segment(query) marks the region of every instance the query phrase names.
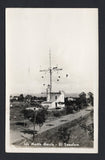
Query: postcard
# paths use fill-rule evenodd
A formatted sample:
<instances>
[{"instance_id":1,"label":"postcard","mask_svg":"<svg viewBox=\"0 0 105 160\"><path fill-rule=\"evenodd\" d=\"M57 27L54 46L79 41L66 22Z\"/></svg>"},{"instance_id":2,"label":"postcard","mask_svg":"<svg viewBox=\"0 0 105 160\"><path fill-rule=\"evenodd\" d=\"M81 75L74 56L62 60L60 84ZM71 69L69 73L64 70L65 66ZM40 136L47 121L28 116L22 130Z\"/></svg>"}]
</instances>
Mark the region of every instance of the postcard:
<instances>
[{"instance_id":1,"label":"postcard","mask_svg":"<svg viewBox=\"0 0 105 160\"><path fill-rule=\"evenodd\" d=\"M5 116L6 122L5 145L5 151L13 153L89 153L98 153L98 112L99 108L98 103L98 50L98 8L5 8L6 42L6 107L5 105L6 111Z\"/></svg>"}]
</instances>

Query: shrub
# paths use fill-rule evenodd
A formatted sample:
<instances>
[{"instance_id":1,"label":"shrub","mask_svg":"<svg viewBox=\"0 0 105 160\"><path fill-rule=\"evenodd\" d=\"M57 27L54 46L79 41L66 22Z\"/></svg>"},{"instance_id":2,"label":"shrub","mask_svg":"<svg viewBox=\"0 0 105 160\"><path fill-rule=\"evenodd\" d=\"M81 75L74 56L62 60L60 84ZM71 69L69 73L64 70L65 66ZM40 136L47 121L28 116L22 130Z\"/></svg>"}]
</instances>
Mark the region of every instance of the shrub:
<instances>
[{"instance_id":1,"label":"shrub","mask_svg":"<svg viewBox=\"0 0 105 160\"><path fill-rule=\"evenodd\" d=\"M58 111L55 111L54 113L53 111L53 115L56 117L60 117L61 115L62 114Z\"/></svg>"},{"instance_id":2,"label":"shrub","mask_svg":"<svg viewBox=\"0 0 105 160\"><path fill-rule=\"evenodd\" d=\"M65 109L66 109L66 114L73 113L73 106L69 105L67 105Z\"/></svg>"},{"instance_id":3,"label":"shrub","mask_svg":"<svg viewBox=\"0 0 105 160\"><path fill-rule=\"evenodd\" d=\"M66 115L66 110L64 109L60 110L53 111L53 115L56 117L58 117Z\"/></svg>"},{"instance_id":4,"label":"shrub","mask_svg":"<svg viewBox=\"0 0 105 160\"><path fill-rule=\"evenodd\" d=\"M62 127L58 129L58 134L59 140L63 142L63 144L66 143L68 143L71 133L71 131L69 131L67 127Z\"/></svg>"}]
</instances>

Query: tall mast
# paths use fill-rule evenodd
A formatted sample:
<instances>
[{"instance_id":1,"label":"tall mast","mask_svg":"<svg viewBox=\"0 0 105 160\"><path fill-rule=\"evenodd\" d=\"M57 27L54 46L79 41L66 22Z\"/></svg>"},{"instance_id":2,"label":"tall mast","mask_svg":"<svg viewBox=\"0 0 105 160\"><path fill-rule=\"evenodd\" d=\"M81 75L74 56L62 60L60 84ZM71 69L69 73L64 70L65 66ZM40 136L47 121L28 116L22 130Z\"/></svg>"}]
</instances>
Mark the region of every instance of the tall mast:
<instances>
[{"instance_id":1,"label":"tall mast","mask_svg":"<svg viewBox=\"0 0 105 160\"><path fill-rule=\"evenodd\" d=\"M49 98L51 102L51 98L52 86L52 73L56 71L57 71L57 72L62 70L62 68L54 67L52 67L51 60L51 50L49 48L49 68L48 69L40 70L40 72L46 72L44 73L48 72L50 77L49 76L50 80L49 91L49 95L50 97Z\"/></svg>"}]
</instances>

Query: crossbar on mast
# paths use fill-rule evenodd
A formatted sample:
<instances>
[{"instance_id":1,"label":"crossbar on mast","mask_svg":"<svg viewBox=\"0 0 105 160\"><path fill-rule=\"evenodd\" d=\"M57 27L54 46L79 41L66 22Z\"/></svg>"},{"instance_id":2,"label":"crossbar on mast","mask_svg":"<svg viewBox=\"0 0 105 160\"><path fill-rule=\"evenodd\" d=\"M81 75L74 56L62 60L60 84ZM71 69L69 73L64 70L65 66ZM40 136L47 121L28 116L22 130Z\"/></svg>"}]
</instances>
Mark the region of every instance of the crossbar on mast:
<instances>
[{"instance_id":1,"label":"crossbar on mast","mask_svg":"<svg viewBox=\"0 0 105 160\"><path fill-rule=\"evenodd\" d=\"M62 68L54 67L52 69L51 58L51 50L49 48L49 68L44 70L40 70L40 72L49 72L50 78L50 89L49 87L50 91L50 99L51 101L51 97L52 87L52 75L53 71L58 71L62 70Z\"/></svg>"}]
</instances>

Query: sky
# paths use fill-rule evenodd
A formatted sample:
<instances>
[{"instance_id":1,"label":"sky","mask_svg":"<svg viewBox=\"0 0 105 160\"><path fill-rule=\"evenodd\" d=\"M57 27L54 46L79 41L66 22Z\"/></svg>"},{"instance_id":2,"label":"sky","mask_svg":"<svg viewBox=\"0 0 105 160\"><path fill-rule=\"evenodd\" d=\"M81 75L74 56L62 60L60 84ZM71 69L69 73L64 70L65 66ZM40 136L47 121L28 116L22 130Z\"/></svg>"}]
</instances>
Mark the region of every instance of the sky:
<instances>
[{"instance_id":1,"label":"sky","mask_svg":"<svg viewBox=\"0 0 105 160\"><path fill-rule=\"evenodd\" d=\"M49 66L49 48L51 51L52 63L52 67L57 66L63 70L58 73L57 72L53 73L53 91L63 90L66 93L71 93L90 92L88 91L94 92L97 84L96 81L98 78L98 10L94 8L95 9L56 9L52 9L18 8L7 8L6 11L6 86L11 94L18 93L30 94L30 93L34 94L44 92L46 91L46 88L49 83L49 74L41 73L39 69L47 69ZM57 81L57 80L59 75L61 80ZM68 77L65 75L68 74ZM42 85L45 84L45 86Z\"/></svg>"}]
</instances>

